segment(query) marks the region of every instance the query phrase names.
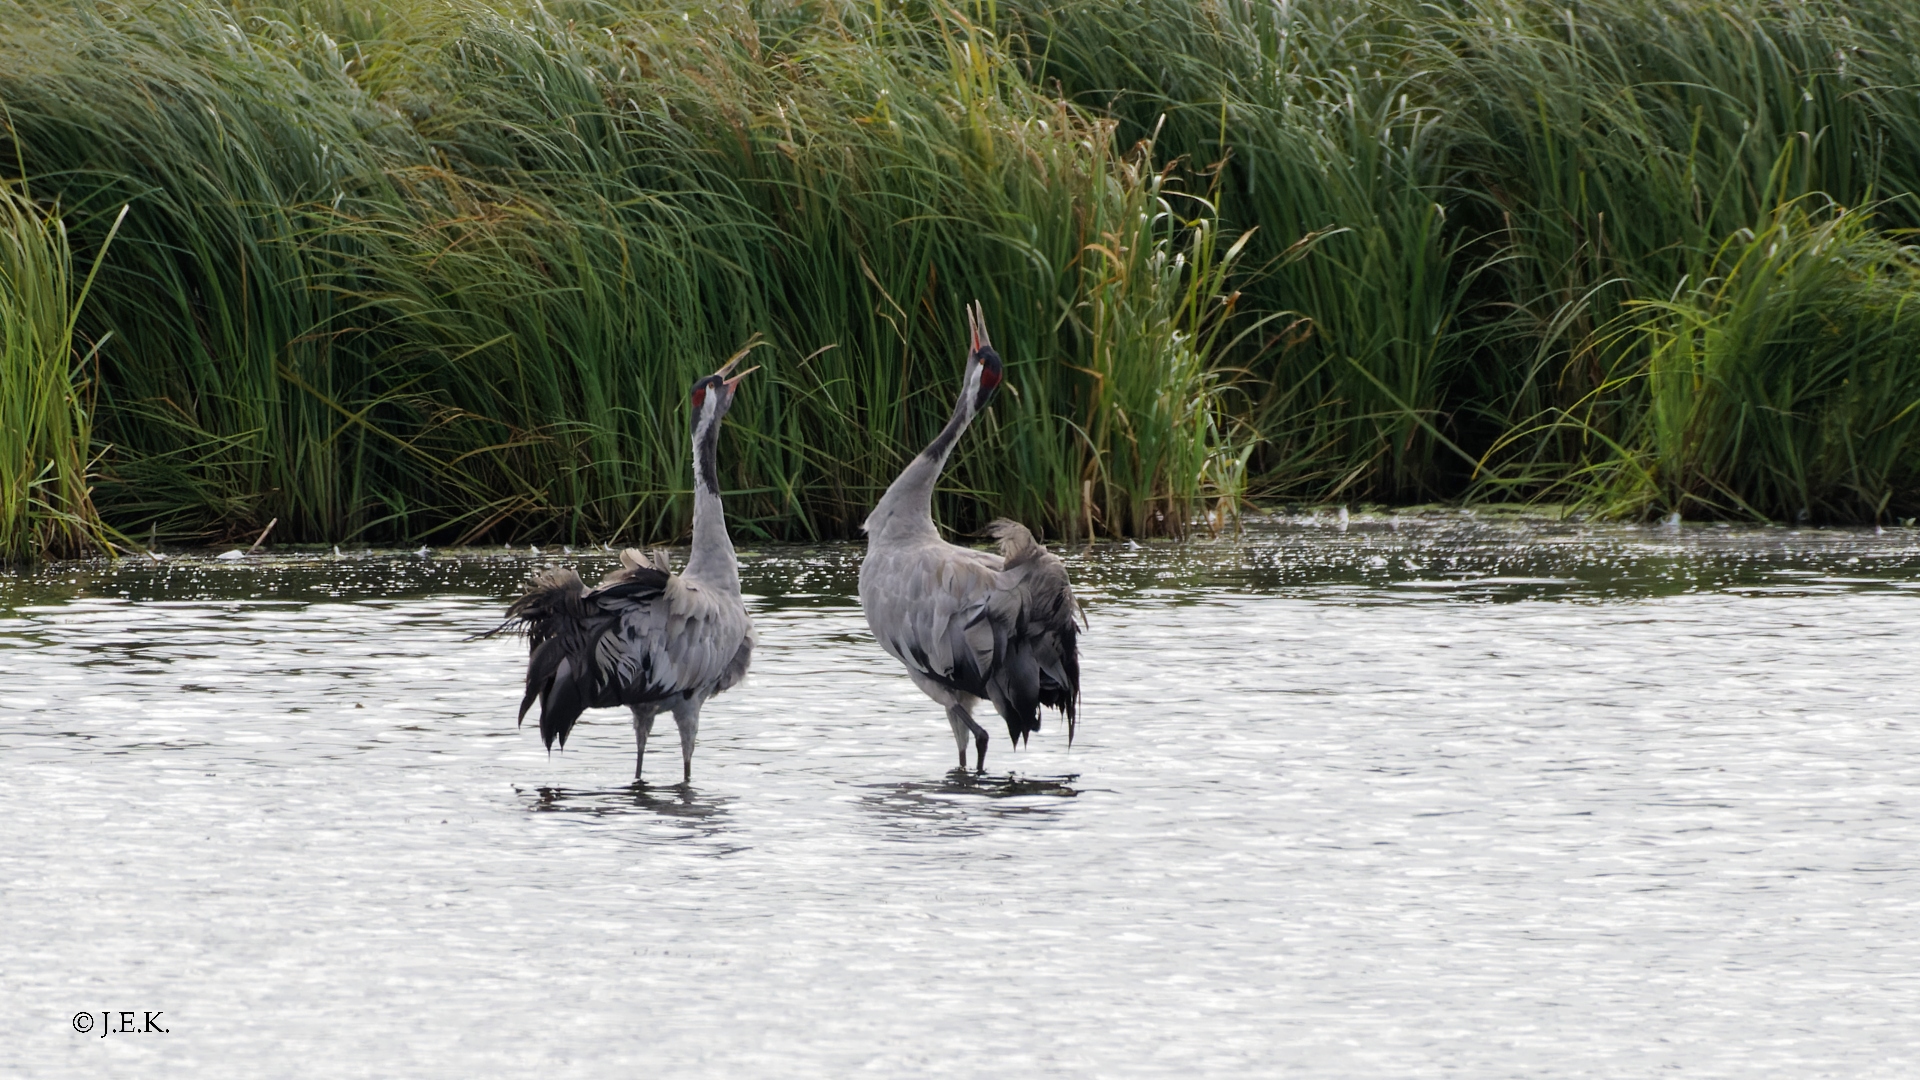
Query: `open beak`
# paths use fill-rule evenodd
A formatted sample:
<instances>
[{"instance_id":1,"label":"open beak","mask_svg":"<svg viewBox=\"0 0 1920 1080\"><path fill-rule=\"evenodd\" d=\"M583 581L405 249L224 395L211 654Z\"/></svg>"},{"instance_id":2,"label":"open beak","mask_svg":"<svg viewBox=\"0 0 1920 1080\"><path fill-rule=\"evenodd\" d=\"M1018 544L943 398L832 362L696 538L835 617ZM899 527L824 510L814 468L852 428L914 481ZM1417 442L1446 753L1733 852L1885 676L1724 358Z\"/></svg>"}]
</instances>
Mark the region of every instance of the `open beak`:
<instances>
[{"instance_id":1,"label":"open beak","mask_svg":"<svg viewBox=\"0 0 1920 1080\"><path fill-rule=\"evenodd\" d=\"M712 375L723 378L730 397L735 393L739 382L754 371L760 370L758 364L729 378L725 378L752 350L759 342L757 333L744 348L737 352L719 369Z\"/></svg>"},{"instance_id":2,"label":"open beak","mask_svg":"<svg viewBox=\"0 0 1920 1080\"><path fill-rule=\"evenodd\" d=\"M720 377L724 377L736 366L749 355L754 343L750 342L748 346L735 353L714 375ZM743 372L742 376L747 373Z\"/></svg>"},{"instance_id":3,"label":"open beak","mask_svg":"<svg viewBox=\"0 0 1920 1080\"><path fill-rule=\"evenodd\" d=\"M984 309L980 302L977 300L967 308L967 312L971 341L970 355L984 347L991 347L984 318Z\"/></svg>"},{"instance_id":4,"label":"open beak","mask_svg":"<svg viewBox=\"0 0 1920 1080\"><path fill-rule=\"evenodd\" d=\"M737 392L737 386L746 376L760 369L759 364L724 380L730 397ZM729 362L728 366L717 373L723 375L740 359L736 356L735 360Z\"/></svg>"}]
</instances>

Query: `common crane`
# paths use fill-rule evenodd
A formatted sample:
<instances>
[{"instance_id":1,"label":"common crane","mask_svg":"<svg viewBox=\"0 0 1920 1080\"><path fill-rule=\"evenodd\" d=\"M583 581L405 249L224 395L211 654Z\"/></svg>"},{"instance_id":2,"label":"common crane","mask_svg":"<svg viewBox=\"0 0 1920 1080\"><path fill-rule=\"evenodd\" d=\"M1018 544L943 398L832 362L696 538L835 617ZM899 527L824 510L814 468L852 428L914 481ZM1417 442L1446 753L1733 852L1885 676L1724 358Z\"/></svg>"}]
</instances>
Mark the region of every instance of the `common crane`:
<instances>
[{"instance_id":1,"label":"common crane","mask_svg":"<svg viewBox=\"0 0 1920 1080\"><path fill-rule=\"evenodd\" d=\"M990 700L1004 720L1016 747L1040 727L1039 707L1045 705L1065 713L1071 742L1078 710L1077 606L1062 561L1034 539L1028 528L1003 518L986 529L999 542L999 555L944 542L930 516L933 488L957 440L992 397L1003 376L1002 360L991 346L978 302L967 310L971 340L959 398L943 431L898 476L863 524L869 547L860 571L859 594L868 625L884 649L903 664L916 685L945 708L964 771L969 734L975 746L975 769L982 769L989 736L971 715L982 699Z\"/></svg>"},{"instance_id":2,"label":"common crane","mask_svg":"<svg viewBox=\"0 0 1920 1080\"><path fill-rule=\"evenodd\" d=\"M718 432L741 380L755 368L727 377L744 352L715 373L697 380L691 389L694 498L692 549L684 569L674 575L663 550L644 556L633 548L620 553L622 566L589 591L572 568L550 568L536 575L529 591L509 607L507 626L524 628L530 637L530 657L520 717L539 699L541 736L549 751L557 739L563 749L576 720L586 708L629 707L637 743L635 779L641 779L649 735L658 712L671 711L679 732L685 782L689 782L701 709L708 698L739 683L748 669L757 639L741 595L736 556L726 528L715 463Z\"/></svg>"}]
</instances>

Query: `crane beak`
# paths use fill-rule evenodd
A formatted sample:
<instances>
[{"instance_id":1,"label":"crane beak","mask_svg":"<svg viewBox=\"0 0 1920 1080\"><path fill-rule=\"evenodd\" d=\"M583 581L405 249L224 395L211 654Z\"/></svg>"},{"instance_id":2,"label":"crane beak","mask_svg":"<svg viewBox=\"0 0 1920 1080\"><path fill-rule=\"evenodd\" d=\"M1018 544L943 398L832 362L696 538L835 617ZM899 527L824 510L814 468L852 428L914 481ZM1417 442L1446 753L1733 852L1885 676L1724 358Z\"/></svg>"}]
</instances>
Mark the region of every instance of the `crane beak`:
<instances>
[{"instance_id":1,"label":"crane beak","mask_svg":"<svg viewBox=\"0 0 1920 1080\"><path fill-rule=\"evenodd\" d=\"M748 346L735 353L722 367L713 374L717 377L724 377L744 359L748 356L755 343L750 342ZM742 376L747 373L743 372Z\"/></svg>"},{"instance_id":2,"label":"crane beak","mask_svg":"<svg viewBox=\"0 0 1920 1080\"><path fill-rule=\"evenodd\" d=\"M760 369L759 364L754 367L747 369L731 377L724 380L730 398L736 393L738 384L748 375ZM717 374L724 375L727 369L737 362L738 358L731 362Z\"/></svg>"},{"instance_id":3,"label":"crane beak","mask_svg":"<svg viewBox=\"0 0 1920 1080\"><path fill-rule=\"evenodd\" d=\"M977 299L967 310L967 314L971 341L970 354L984 348L992 348L984 319L984 308Z\"/></svg>"}]
</instances>

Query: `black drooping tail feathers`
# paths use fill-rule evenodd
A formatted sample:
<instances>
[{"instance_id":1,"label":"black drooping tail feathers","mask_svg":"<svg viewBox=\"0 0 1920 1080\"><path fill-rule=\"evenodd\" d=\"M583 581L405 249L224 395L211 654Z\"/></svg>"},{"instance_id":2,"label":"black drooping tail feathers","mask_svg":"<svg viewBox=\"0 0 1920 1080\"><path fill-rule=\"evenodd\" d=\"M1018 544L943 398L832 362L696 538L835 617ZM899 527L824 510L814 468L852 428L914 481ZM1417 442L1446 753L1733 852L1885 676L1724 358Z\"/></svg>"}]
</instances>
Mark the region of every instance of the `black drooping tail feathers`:
<instances>
[{"instance_id":1,"label":"black drooping tail feathers","mask_svg":"<svg viewBox=\"0 0 1920 1080\"><path fill-rule=\"evenodd\" d=\"M999 670L986 683L987 694L1008 724L1010 738L1018 745L1040 728L1039 710L1042 705L1062 712L1067 720L1070 746L1077 723L1080 677L1077 648L1079 610L1061 560L1033 538L1026 527L1006 519L996 519L985 531L997 541L1004 561L1002 576L1022 598L1010 625L995 626Z\"/></svg>"},{"instance_id":2,"label":"black drooping tail feathers","mask_svg":"<svg viewBox=\"0 0 1920 1080\"><path fill-rule=\"evenodd\" d=\"M509 606L507 627L524 629L530 637L530 656L525 691L518 715L520 723L536 698L541 702L540 730L544 744L550 751L557 739L563 750L570 732L584 709L622 705L630 695L614 667L603 660L602 640L620 628L620 610L661 595L669 575L663 570L643 565L628 567L609 577L600 587L589 591L573 568L550 568L536 574L528 592ZM651 673L640 671L642 681ZM612 610L602 602L615 602Z\"/></svg>"}]
</instances>

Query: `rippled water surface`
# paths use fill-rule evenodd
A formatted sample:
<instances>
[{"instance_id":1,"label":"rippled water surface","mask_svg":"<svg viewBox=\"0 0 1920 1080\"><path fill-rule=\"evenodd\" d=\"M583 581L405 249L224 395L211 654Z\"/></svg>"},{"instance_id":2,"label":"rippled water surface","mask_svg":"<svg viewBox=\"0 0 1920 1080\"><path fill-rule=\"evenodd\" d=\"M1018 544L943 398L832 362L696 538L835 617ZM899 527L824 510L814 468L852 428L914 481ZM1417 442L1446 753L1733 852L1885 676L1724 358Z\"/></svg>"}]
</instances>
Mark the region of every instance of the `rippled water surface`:
<instances>
[{"instance_id":1,"label":"rippled water surface","mask_svg":"<svg viewBox=\"0 0 1920 1080\"><path fill-rule=\"evenodd\" d=\"M999 724L983 782L954 778L947 722L870 640L852 596L860 548L766 548L742 553L762 644L748 683L708 704L691 789L678 788L673 726L656 730L654 786L635 787L625 713L595 713L554 756L513 723L524 644L478 639L541 556L478 552L64 566L0 582L0 1073L11 1076L539 1075L842 1076L1920 1076L1920 537L1913 532L1580 528L1452 518L1265 524L1237 542L1105 547L1067 555L1087 608L1084 720L1071 750L1055 724L1015 752ZM168 1032L99 1035L100 1012L163 1010Z\"/></svg>"}]
</instances>

